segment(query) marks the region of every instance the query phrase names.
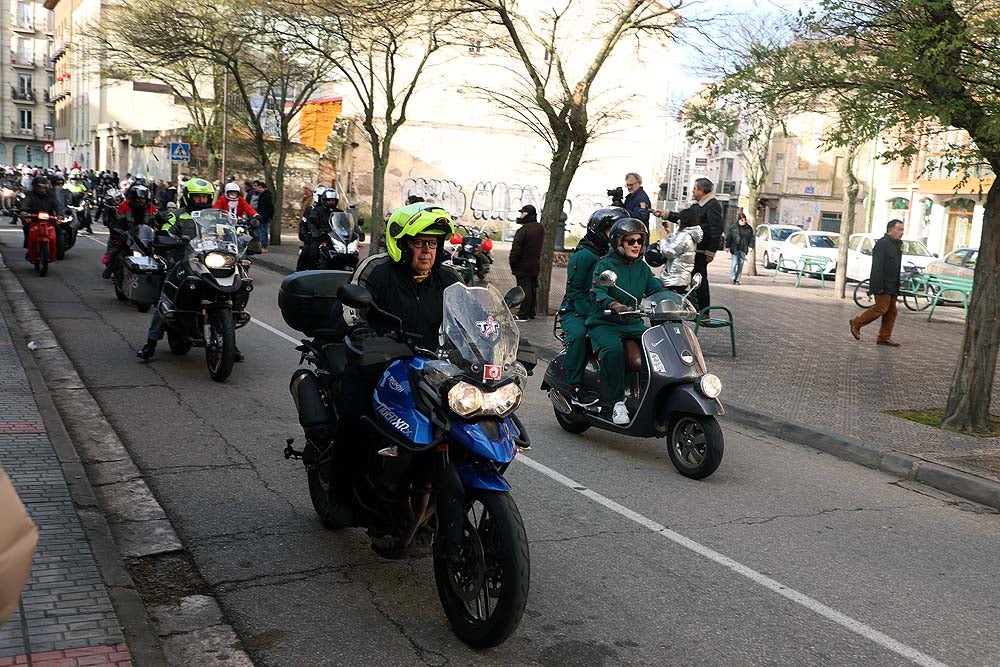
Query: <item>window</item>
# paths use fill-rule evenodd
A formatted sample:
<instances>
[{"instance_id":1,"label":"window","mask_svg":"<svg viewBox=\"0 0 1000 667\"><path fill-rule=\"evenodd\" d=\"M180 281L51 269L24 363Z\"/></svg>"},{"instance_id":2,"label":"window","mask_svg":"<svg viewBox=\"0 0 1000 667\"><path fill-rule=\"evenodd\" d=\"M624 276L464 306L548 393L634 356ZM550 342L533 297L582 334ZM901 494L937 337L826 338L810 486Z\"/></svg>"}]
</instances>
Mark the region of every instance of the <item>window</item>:
<instances>
[{"instance_id":1,"label":"window","mask_svg":"<svg viewBox=\"0 0 1000 667\"><path fill-rule=\"evenodd\" d=\"M48 122L45 129L53 129L55 125L55 114L54 110L48 110Z\"/></svg>"},{"instance_id":2,"label":"window","mask_svg":"<svg viewBox=\"0 0 1000 667\"><path fill-rule=\"evenodd\" d=\"M19 129L31 131L33 121L31 109L18 109L18 115Z\"/></svg>"},{"instance_id":3,"label":"window","mask_svg":"<svg viewBox=\"0 0 1000 667\"><path fill-rule=\"evenodd\" d=\"M32 74L18 74L18 93L24 98L31 94L32 87Z\"/></svg>"},{"instance_id":4,"label":"window","mask_svg":"<svg viewBox=\"0 0 1000 667\"><path fill-rule=\"evenodd\" d=\"M474 40L469 46L469 52L477 54L482 52L481 40ZM548 52L546 50L546 56L548 56Z\"/></svg>"},{"instance_id":5,"label":"window","mask_svg":"<svg viewBox=\"0 0 1000 667\"><path fill-rule=\"evenodd\" d=\"M861 253L867 255L871 255L873 248L873 244L871 240L866 238L862 244Z\"/></svg>"},{"instance_id":6,"label":"window","mask_svg":"<svg viewBox=\"0 0 1000 667\"><path fill-rule=\"evenodd\" d=\"M18 0L17 5L17 18L19 27L26 28L33 28L32 15L32 3L28 0Z\"/></svg>"},{"instance_id":7,"label":"window","mask_svg":"<svg viewBox=\"0 0 1000 667\"><path fill-rule=\"evenodd\" d=\"M759 227L756 233L757 238L763 241L766 237L768 233L767 227Z\"/></svg>"},{"instance_id":8,"label":"window","mask_svg":"<svg viewBox=\"0 0 1000 667\"><path fill-rule=\"evenodd\" d=\"M949 254L945 259L945 263L951 265L960 266L962 265L967 253L966 251L959 251Z\"/></svg>"},{"instance_id":9,"label":"window","mask_svg":"<svg viewBox=\"0 0 1000 667\"><path fill-rule=\"evenodd\" d=\"M19 37L17 40L17 52L16 57L18 63L27 64L31 64L33 60L33 40Z\"/></svg>"},{"instance_id":10,"label":"window","mask_svg":"<svg viewBox=\"0 0 1000 667\"><path fill-rule=\"evenodd\" d=\"M837 248L839 245L839 236L814 235L809 237L809 246L816 248Z\"/></svg>"},{"instance_id":11,"label":"window","mask_svg":"<svg viewBox=\"0 0 1000 667\"><path fill-rule=\"evenodd\" d=\"M974 250L968 253L968 258L965 263L965 268L974 270L977 263L978 251Z\"/></svg>"},{"instance_id":12,"label":"window","mask_svg":"<svg viewBox=\"0 0 1000 667\"><path fill-rule=\"evenodd\" d=\"M862 239L862 237L858 236L852 236L849 240L848 246L850 251L857 252Z\"/></svg>"},{"instance_id":13,"label":"window","mask_svg":"<svg viewBox=\"0 0 1000 667\"><path fill-rule=\"evenodd\" d=\"M795 231L794 228L772 228L771 232L771 236L772 240L781 242L786 240Z\"/></svg>"}]
</instances>

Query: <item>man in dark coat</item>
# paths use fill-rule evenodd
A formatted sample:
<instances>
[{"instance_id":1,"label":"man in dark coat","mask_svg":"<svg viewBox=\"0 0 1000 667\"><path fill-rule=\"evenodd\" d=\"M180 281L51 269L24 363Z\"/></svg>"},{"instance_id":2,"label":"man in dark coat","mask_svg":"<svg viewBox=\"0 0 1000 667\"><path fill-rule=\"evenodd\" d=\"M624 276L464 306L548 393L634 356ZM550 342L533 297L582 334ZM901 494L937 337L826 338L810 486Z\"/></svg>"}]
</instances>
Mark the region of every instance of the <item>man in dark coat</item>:
<instances>
[{"instance_id":1,"label":"man in dark coat","mask_svg":"<svg viewBox=\"0 0 1000 667\"><path fill-rule=\"evenodd\" d=\"M628 211L631 218L638 219L648 226L649 222L649 216L652 210L650 199L642 187L642 179L637 173L631 172L626 174L625 181L628 192L623 203L623 207Z\"/></svg>"},{"instance_id":2,"label":"man in dark coat","mask_svg":"<svg viewBox=\"0 0 1000 667\"><path fill-rule=\"evenodd\" d=\"M860 340L860 328L881 317L881 325L876 344L894 347L901 345L892 339L893 326L897 316L897 300L900 289L900 275L902 259L902 238L904 231L904 224L900 219L889 220L885 236L878 240L873 248L869 292L875 296L875 305L850 320L851 333L856 340Z\"/></svg>"},{"instance_id":3,"label":"man in dark coat","mask_svg":"<svg viewBox=\"0 0 1000 667\"><path fill-rule=\"evenodd\" d=\"M739 285L746 257L750 249L755 247L755 237L753 229L749 226L748 221L744 213L740 211L737 225L731 226L726 235L726 247L731 254L731 269L730 276L732 284Z\"/></svg>"},{"instance_id":4,"label":"man in dark coat","mask_svg":"<svg viewBox=\"0 0 1000 667\"><path fill-rule=\"evenodd\" d=\"M274 207L272 195L262 180L255 181L255 189L258 194L257 202L254 207L260 216L260 223L258 229L258 236L261 246L261 252L268 253L268 248L270 236L270 224L274 215ZM281 230L276 230L279 235Z\"/></svg>"},{"instance_id":5,"label":"man in dark coat","mask_svg":"<svg viewBox=\"0 0 1000 667\"><path fill-rule=\"evenodd\" d=\"M521 226L515 234L509 256L510 267L517 283L525 292L525 298L519 309L516 319L522 321L535 318L538 281L540 270L540 260L544 239L544 229L538 221L536 208L531 205L525 205L520 210L518 222Z\"/></svg>"},{"instance_id":6,"label":"man in dark coat","mask_svg":"<svg viewBox=\"0 0 1000 667\"><path fill-rule=\"evenodd\" d=\"M697 178L694 183L692 194L696 201L690 208L694 210L700 220L703 236L697 246L692 275L700 274L703 280L694 295L699 309L711 306L711 301L707 265L712 261L724 242L723 235L724 224L722 206L714 194L712 181L706 178ZM665 217L672 222L678 222L679 218L677 212L668 212ZM664 217L664 212L657 210L652 213L658 217Z\"/></svg>"}]
</instances>

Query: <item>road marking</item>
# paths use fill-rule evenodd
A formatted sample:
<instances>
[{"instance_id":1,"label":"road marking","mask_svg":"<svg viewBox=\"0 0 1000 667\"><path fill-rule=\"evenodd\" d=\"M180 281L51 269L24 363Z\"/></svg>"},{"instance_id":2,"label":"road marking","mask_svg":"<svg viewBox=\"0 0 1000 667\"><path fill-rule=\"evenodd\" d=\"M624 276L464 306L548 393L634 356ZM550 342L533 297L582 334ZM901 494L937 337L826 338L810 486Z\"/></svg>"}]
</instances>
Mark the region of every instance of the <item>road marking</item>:
<instances>
[{"instance_id":1,"label":"road marking","mask_svg":"<svg viewBox=\"0 0 1000 667\"><path fill-rule=\"evenodd\" d=\"M550 468L523 455L518 455L515 459L555 481L686 549L720 565L789 600L805 607L811 611L923 667L948 667L945 663L904 644L873 628L724 555L686 537L594 491ZM255 324L296 345L301 342L270 325L257 319L251 319Z\"/></svg>"},{"instance_id":2,"label":"road marking","mask_svg":"<svg viewBox=\"0 0 1000 667\"><path fill-rule=\"evenodd\" d=\"M540 473L661 536L756 583L873 642L923 667L947 667L945 664L888 636L881 632L775 580L680 534L594 491L550 468L523 455L518 455L515 459Z\"/></svg>"}]
</instances>

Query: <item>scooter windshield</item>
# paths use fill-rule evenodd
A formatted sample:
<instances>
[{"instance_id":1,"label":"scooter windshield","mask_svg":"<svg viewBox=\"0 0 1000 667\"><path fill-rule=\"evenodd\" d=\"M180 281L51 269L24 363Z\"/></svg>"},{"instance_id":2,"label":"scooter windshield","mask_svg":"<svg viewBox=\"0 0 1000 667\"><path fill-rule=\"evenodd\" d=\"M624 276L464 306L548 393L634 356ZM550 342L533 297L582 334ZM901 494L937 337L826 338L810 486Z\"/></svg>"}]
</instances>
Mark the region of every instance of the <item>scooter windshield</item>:
<instances>
[{"instance_id":1,"label":"scooter windshield","mask_svg":"<svg viewBox=\"0 0 1000 667\"><path fill-rule=\"evenodd\" d=\"M207 209L191 212L192 219L195 224L196 235L191 238L191 248L197 252L218 251L236 254L238 246L238 236L236 228L236 218L229 212L216 209Z\"/></svg>"},{"instance_id":2,"label":"scooter windshield","mask_svg":"<svg viewBox=\"0 0 1000 667\"><path fill-rule=\"evenodd\" d=\"M486 381L498 381L508 377L514 373L519 339L519 330L500 293L493 286L483 287L467 287L459 282L445 288L442 328L442 345L449 361L459 367L466 375Z\"/></svg>"},{"instance_id":3,"label":"scooter windshield","mask_svg":"<svg viewBox=\"0 0 1000 667\"><path fill-rule=\"evenodd\" d=\"M349 242L353 234L354 228L354 223L353 219L349 214L341 212L335 212L331 214L329 221L330 228L334 236L342 239Z\"/></svg>"},{"instance_id":4,"label":"scooter windshield","mask_svg":"<svg viewBox=\"0 0 1000 667\"><path fill-rule=\"evenodd\" d=\"M641 308L656 319L693 319L698 313L689 300L684 298L680 295L672 292L661 292L643 300Z\"/></svg>"}]
</instances>

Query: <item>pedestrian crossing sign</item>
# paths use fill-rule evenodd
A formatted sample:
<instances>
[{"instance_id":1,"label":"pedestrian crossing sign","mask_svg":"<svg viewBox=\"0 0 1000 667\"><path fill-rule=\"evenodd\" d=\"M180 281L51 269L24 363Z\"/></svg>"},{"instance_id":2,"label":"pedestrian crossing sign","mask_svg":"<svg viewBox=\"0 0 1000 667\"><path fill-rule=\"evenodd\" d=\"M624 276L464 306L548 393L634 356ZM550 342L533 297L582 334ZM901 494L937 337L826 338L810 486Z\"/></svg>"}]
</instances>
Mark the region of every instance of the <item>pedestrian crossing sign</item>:
<instances>
[{"instance_id":1,"label":"pedestrian crossing sign","mask_svg":"<svg viewBox=\"0 0 1000 667\"><path fill-rule=\"evenodd\" d=\"M190 162L190 143L172 142L170 145L170 162Z\"/></svg>"}]
</instances>

